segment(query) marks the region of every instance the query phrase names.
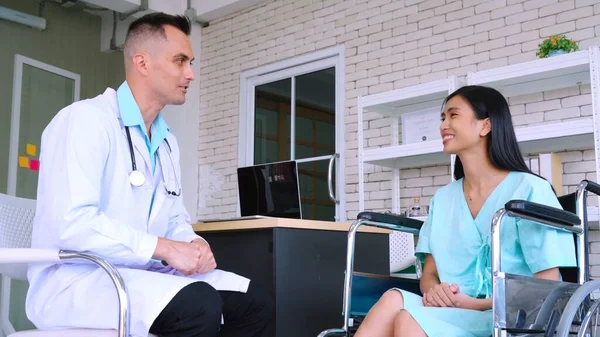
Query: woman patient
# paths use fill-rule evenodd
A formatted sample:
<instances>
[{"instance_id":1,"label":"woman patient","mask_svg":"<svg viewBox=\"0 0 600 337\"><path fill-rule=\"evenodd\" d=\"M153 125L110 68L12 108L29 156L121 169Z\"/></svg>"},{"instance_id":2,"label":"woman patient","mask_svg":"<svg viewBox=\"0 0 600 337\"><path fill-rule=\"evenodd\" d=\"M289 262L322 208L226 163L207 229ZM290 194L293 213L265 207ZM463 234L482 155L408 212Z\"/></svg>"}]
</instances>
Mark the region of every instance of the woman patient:
<instances>
[{"instance_id":1,"label":"woman patient","mask_svg":"<svg viewBox=\"0 0 600 337\"><path fill-rule=\"evenodd\" d=\"M491 336L492 323L490 227L494 213L512 199L526 200L559 208L561 207L551 186L547 181L533 174L526 166L517 143L508 105L504 97L494 89L478 86L467 86L461 88L446 98L441 118L441 131L444 152L457 155L455 169L455 181L439 189L431 200L429 215L420 232L416 253L424 264L420 287L423 297L398 289L388 290L372 308L356 333L356 337L394 337L405 336L454 337ZM501 234L502 271L552 280L560 280L558 266L576 266L573 235L528 221L504 218Z\"/></svg>"}]
</instances>

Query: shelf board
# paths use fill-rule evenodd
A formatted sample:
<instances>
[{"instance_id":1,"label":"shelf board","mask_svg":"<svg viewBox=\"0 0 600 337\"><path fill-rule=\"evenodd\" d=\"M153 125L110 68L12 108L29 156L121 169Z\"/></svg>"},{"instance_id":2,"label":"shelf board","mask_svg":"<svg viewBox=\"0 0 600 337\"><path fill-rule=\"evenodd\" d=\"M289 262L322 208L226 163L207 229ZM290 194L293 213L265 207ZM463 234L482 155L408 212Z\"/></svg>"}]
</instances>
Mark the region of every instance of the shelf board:
<instances>
[{"instance_id":1,"label":"shelf board","mask_svg":"<svg viewBox=\"0 0 600 337\"><path fill-rule=\"evenodd\" d=\"M403 145L398 145L366 150L364 151L363 162L386 167L397 168L411 168L429 166L446 163L450 163L450 155L443 153L443 145L441 139Z\"/></svg>"},{"instance_id":2,"label":"shelf board","mask_svg":"<svg viewBox=\"0 0 600 337\"><path fill-rule=\"evenodd\" d=\"M561 122L551 123L521 128L516 128L515 132L517 136L521 150L523 154L550 152L558 152L593 148L594 143L593 132L593 120L591 116L590 118L579 119L570 121L566 120Z\"/></svg>"},{"instance_id":3,"label":"shelf board","mask_svg":"<svg viewBox=\"0 0 600 337\"><path fill-rule=\"evenodd\" d=\"M384 116L394 117L399 118L402 113L422 110L435 107L441 107L443 100L448 96L451 83L455 78L448 78L450 79L439 80L413 86L362 97L361 102L363 109L370 111L376 112Z\"/></svg>"},{"instance_id":4,"label":"shelf board","mask_svg":"<svg viewBox=\"0 0 600 337\"><path fill-rule=\"evenodd\" d=\"M577 86L590 83L590 76L589 53L588 49L580 51L528 62L520 63L492 69L469 73L467 82L471 85L480 85L489 86L495 88L508 97Z\"/></svg>"},{"instance_id":5,"label":"shelf board","mask_svg":"<svg viewBox=\"0 0 600 337\"><path fill-rule=\"evenodd\" d=\"M518 127L515 131L519 145L523 154L534 154L546 152L556 152L587 149L593 147L593 123L592 116L588 118L544 124L528 127ZM443 145L441 139L423 142L364 150L363 162L386 167L403 169L438 165L450 163L450 155L443 153Z\"/></svg>"}]
</instances>

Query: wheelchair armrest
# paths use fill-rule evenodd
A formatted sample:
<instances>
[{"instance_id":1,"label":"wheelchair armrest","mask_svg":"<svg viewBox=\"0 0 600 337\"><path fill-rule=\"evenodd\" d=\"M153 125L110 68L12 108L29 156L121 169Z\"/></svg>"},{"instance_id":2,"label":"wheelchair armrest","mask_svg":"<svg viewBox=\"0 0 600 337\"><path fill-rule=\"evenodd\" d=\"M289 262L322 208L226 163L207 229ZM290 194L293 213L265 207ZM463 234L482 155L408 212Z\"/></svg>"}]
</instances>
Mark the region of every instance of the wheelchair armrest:
<instances>
[{"instance_id":1,"label":"wheelchair armrest","mask_svg":"<svg viewBox=\"0 0 600 337\"><path fill-rule=\"evenodd\" d=\"M595 194L596 195L600 196L600 184L598 184L592 181L588 180L584 180L587 184L585 188L586 190Z\"/></svg>"},{"instance_id":2,"label":"wheelchair armrest","mask_svg":"<svg viewBox=\"0 0 600 337\"><path fill-rule=\"evenodd\" d=\"M542 223L549 222L571 227L581 225L581 221L575 214L561 209L528 201L518 200L511 200L505 204L505 209L515 214L529 217Z\"/></svg>"},{"instance_id":3,"label":"wheelchair armrest","mask_svg":"<svg viewBox=\"0 0 600 337\"><path fill-rule=\"evenodd\" d=\"M358 220L370 220L368 221L383 223L393 225L398 227L393 230L403 231L402 227L407 228L418 231L422 227L423 223L422 221L395 214L374 212L360 212L357 217Z\"/></svg>"}]
</instances>

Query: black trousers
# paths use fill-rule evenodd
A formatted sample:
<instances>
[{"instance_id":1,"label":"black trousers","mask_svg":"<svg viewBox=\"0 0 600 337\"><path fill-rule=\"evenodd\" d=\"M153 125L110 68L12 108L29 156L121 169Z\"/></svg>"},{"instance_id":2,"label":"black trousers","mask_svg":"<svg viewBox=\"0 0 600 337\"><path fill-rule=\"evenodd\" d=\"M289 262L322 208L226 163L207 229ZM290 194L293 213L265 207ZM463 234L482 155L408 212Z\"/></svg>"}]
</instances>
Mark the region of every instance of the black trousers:
<instances>
[{"instance_id":1,"label":"black trousers","mask_svg":"<svg viewBox=\"0 0 600 337\"><path fill-rule=\"evenodd\" d=\"M265 289L251 282L247 293L224 291L217 291L211 286L204 282L195 282L185 287L172 299L155 320L150 329L150 333L163 337L259 337L271 321L274 314L274 306L272 300ZM224 325L221 325L221 315L223 315Z\"/></svg>"}]
</instances>

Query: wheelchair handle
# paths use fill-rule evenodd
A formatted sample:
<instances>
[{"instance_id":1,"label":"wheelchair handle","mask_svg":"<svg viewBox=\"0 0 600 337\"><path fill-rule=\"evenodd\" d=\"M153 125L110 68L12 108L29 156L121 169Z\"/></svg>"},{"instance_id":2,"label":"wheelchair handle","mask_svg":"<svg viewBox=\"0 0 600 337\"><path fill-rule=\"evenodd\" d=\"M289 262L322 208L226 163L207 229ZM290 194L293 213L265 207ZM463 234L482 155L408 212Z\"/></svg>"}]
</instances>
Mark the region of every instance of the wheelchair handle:
<instances>
[{"instance_id":1,"label":"wheelchair handle","mask_svg":"<svg viewBox=\"0 0 600 337\"><path fill-rule=\"evenodd\" d=\"M588 191L593 193L596 195L600 196L600 184L598 184L592 181L588 180L584 180L583 179L582 184L585 184L584 188Z\"/></svg>"}]
</instances>

